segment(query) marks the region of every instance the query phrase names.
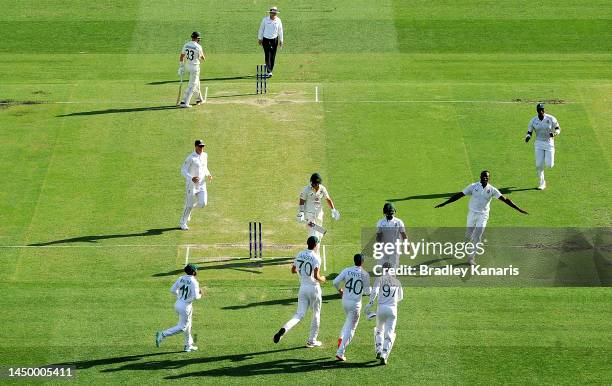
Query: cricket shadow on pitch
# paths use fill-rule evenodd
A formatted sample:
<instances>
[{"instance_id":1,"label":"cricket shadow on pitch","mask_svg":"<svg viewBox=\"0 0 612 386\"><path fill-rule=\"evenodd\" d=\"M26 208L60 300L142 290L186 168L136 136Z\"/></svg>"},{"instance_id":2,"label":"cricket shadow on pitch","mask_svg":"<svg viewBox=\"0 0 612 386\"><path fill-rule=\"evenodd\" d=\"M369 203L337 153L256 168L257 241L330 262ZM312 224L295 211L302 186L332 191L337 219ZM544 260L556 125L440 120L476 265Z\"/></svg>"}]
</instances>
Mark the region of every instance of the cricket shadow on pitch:
<instances>
[{"instance_id":1,"label":"cricket shadow on pitch","mask_svg":"<svg viewBox=\"0 0 612 386\"><path fill-rule=\"evenodd\" d=\"M176 227L170 228L159 228L149 229L143 232L135 233L119 234L99 235L95 235L83 236L38 243L28 244L28 246L46 246L58 244L73 243L83 242L88 243L95 243L99 240L119 238L142 237L154 236L161 235L167 231L180 230L180 228Z\"/></svg>"},{"instance_id":2,"label":"cricket shadow on pitch","mask_svg":"<svg viewBox=\"0 0 612 386\"><path fill-rule=\"evenodd\" d=\"M168 370L181 368L186 366L217 362L222 361L239 362L252 359L262 355L305 349L303 346L240 354L223 355L214 357L207 357L181 351L174 351L114 357L90 360L59 363L53 364L48 366L75 366L77 370L116 365L120 365L119 367L102 369L101 372L115 372L129 370L129 371L140 370L146 371L153 370ZM182 357L185 359L162 359L163 356L173 355ZM160 357L157 359L149 360L154 357Z\"/></svg>"},{"instance_id":3,"label":"cricket shadow on pitch","mask_svg":"<svg viewBox=\"0 0 612 386\"><path fill-rule=\"evenodd\" d=\"M291 306L295 306L297 303L297 297L293 297L291 298L270 300L268 301L255 302L239 305L227 306L220 308L226 310L240 310L248 308L264 306L273 306L278 305ZM327 303L332 300L342 299L339 293L334 294L322 296L322 303Z\"/></svg>"},{"instance_id":4,"label":"cricket shadow on pitch","mask_svg":"<svg viewBox=\"0 0 612 386\"><path fill-rule=\"evenodd\" d=\"M66 114L57 115L56 117L67 117L78 116L101 115L105 114L128 113L137 112L156 111L171 110L181 108L177 105L167 105L165 106L156 106L146 107L128 108L118 109L118 108L99 110L78 112Z\"/></svg>"},{"instance_id":5,"label":"cricket shadow on pitch","mask_svg":"<svg viewBox=\"0 0 612 386\"><path fill-rule=\"evenodd\" d=\"M256 75L246 75L242 76L221 77L201 78L200 80L201 82L212 81L239 80L246 79L255 79ZM162 85L167 84L180 83L180 80L176 80L156 81L147 83L147 85Z\"/></svg>"},{"instance_id":6,"label":"cricket shadow on pitch","mask_svg":"<svg viewBox=\"0 0 612 386\"><path fill-rule=\"evenodd\" d=\"M438 199L449 198L459 192L449 192L447 193L441 193L420 195L416 195L408 196L401 198L390 198L385 201L389 202L395 202L412 200L429 199ZM507 187L499 188L500 193L504 195L511 194L512 192L527 191L537 190L537 188L522 188L518 189L513 186Z\"/></svg>"},{"instance_id":7,"label":"cricket shadow on pitch","mask_svg":"<svg viewBox=\"0 0 612 386\"><path fill-rule=\"evenodd\" d=\"M192 262L198 264L200 271L205 270L217 270L230 269L244 272L260 274L264 272L254 269L260 269L267 266L274 266L285 265L293 261L294 257L287 257L285 258L276 258L256 260L248 258L241 258L233 259L229 262L209 261L194 261ZM179 269L166 272L158 273L151 275L155 277L174 276L183 272L183 269Z\"/></svg>"},{"instance_id":8,"label":"cricket shadow on pitch","mask_svg":"<svg viewBox=\"0 0 612 386\"><path fill-rule=\"evenodd\" d=\"M299 359L295 358L287 359L279 359L266 362L261 362L246 364L236 367L227 366L208 370L204 370L169 376L164 378L171 380L193 377L246 377L277 374L305 373L316 371L324 371L338 369L347 369L375 367L380 366L380 362L376 360L372 360L364 362L342 362L325 357L314 359Z\"/></svg>"}]
</instances>

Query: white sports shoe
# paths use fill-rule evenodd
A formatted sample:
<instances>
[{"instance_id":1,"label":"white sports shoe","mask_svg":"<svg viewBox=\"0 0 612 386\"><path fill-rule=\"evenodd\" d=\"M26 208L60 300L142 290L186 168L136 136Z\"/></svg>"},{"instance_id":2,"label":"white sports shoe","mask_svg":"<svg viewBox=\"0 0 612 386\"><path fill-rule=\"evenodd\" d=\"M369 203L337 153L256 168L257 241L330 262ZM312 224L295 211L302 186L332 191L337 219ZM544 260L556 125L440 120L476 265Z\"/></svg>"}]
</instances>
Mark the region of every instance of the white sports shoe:
<instances>
[{"instance_id":1,"label":"white sports shoe","mask_svg":"<svg viewBox=\"0 0 612 386\"><path fill-rule=\"evenodd\" d=\"M540 184L537 189L539 190L543 190L546 189L546 183L545 181L541 183Z\"/></svg>"},{"instance_id":2,"label":"white sports shoe","mask_svg":"<svg viewBox=\"0 0 612 386\"><path fill-rule=\"evenodd\" d=\"M184 108L191 108L191 105L181 102L179 106L179 107Z\"/></svg>"},{"instance_id":3,"label":"white sports shoe","mask_svg":"<svg viewBox=\"0 0 612 386\"><path fill-rule=\"evenodd\" d=\"M204 102L201 100L197 100L195 104L198 105L200 105Z\"/></svg>"},{"instance_id":4,"label":"white sports shoe","mask_svg":"<svg viewBox=\"0 0 612 386\"><path fill-rule=\"evenodd\" d=\"M339 361L346 361L346 357L347 356L343 355L336 354L336 359Z\"/></svg>"},{"instance_id":5,"label":"white sports shoe","mask_svg":"<svg viewBox=\"0 0 612 386\"><path fill-rule=\"evenodd\" d=\"M189 346L184 346L184 352L198 351L198 347L193 345Z\"/></svg>"},{"instance_id":6,"label":"white sports shoe","mask_svg":"<svg viewBox=\"0 0 612 386\"><path fill-rule=\"evenodd\" d=\"M322 346L322 342L317 340L312 340L314 341L309 341L306 343L306 347L311 348L318 347Z\"/></svg>"},{"instance_id":7,"label":"white sports shoe","mask_svg":"<svg viewBox=\"0 0 612 386\"><path fill-rule=\"evenodd\" d=\"M180 229L185 231L190 229L189 228L186 224L184 225L180 225Z\"/></svg>"}]
</instances>

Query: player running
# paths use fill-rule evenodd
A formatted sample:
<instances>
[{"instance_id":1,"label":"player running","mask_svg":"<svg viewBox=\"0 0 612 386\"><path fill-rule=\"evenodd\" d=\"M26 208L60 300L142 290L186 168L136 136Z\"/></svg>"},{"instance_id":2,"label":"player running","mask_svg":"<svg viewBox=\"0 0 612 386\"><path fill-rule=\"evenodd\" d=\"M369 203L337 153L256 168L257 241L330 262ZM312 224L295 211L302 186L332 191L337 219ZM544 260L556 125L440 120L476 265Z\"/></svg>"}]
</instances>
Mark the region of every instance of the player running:
<instances>
[{"instance_id":1,"label":"player running","mask_svg":"<svg viewBox=\"0 0 612 386\"><path fill-rule=\"evenodd\" d=\"M187 108L191 107L190 102L193 94L195 93L197 97L196 105L200 105L203 101L200 85L200 60L206 60L202 46L200 44L201 36L199 32L195 31L191 35L191 42L187 42L183 47L179 59L179 66L178 73L181 78L181 80L185 70L185 62L187 62L187 69L190 75L188 87L185 91L184 97L180 103L180 107Z\"/></svg>"},{"instance_id":2,"label":"player running","mask_svg":"<svg viewBox=\"0 0 612 386\"><path fill-rule=\"evenodd\" d=\"M322 346L322 342L317 340L320 322L320 314L322 298L320 284L325 282L326 278L320 275L320 269L321 261L318 255L313 251L319 242L316 236L310 236L307 240L307 249L302 251L297 255L291 268L292 273L298 273L300 283L297 312L273 337L274 343L278 343L285 334L302 320L310 306L313 311L310 334L306 346L310 348Z\"/></svg>"},{"instance_id":3,"label":"player running","mask_svg":"<svg viewBox=\"0 0 612 386\"><path fill-rule=\"evenodd\" d=\"M369 314L369 318L375 315L377 319L374 331L374 337L376 358L381 360L381 364L386 365L396 337L395 329L397 321L397 305L403 298L403 290L400 282L396 277L389 275L387 270L383 270L383 275L377 278L372 289L369 302L363 310L368 314L378 296L378 305L376 314ZM390 263L385 263L382 267L387 269L391 267Z\"/></svg>"},{"instance_id":4,"label":"player running","mask_svg":"<svg viewBox=\"0 0 612 386\"><path fill-rule=\"evenodd\" d=\"M554 137L561 133L557 119L553 116L545 113L545 107L543 103L539 103L536 107L537 115L531 119L525 139L526 144L531 138L533 130L536 132L535 149L535 157L536 169L539 180L538 190L543 190L547 187L544 175L544 167L553 168L555 152Z\"/></svg>"},{"instance_id":5,"label":"player running","mask_svg":"<svg viewBox=\"0 0 612 386\"><path fill-rule=\"evenodd\" d=\"M179 222L179 227L183 230L188 230L188 222L190 221L193 208L197 206L201 208L207 206L207 193L206 180L211 181L213 178L208 168L208 155L204 151L205 143L201 140L195 140L194 145L194 152L188 155L181 169L181 174L186 178L186 190L185 203L183 213Z\"/></svg>"},{"instance_id":6,"label":"player running","mask_svg":"<svg viewBox=\"0 0 612 386\"><path fill-rule=\"evenodd\" d=\"M162 340L167 337L183 332L185 337L184 348L185 352L197 351L199 348L193 345L193 339L191 333L193 312L192 311L192 304L194 300L200 299L202 295L200 287L196 278L198 267L194 264L188 264L184 269L186 275L181 276L171 287L170 292L176 295L175 310L179 316L179 321L177 325L166 330L156 332L156 346L160 347Z\"/></svg>"},{"instance_id":7,"label":"player running","mask_svg":"<svg viewBox=\"0 0 612 386\"><path fill-rule=\"evenodd\" d=\"M336 359L340 361L346 361L345 352L353 337L359 321L362 304L362 295L366 296L370 294L370 276L362 267L364 259L363 254L354 254L354 261L355 266L346 268L334 279L333 283L336 288L342 297L342 304L346 315L346 319L338 340L338 349L336 355ZM341 282L345 282L343 288L340 287Z\"/></svg>"},{"instance_id":8,"label":"player running","mask_svg":"<svg viewBox=\"0 0 612 386\"><path fill-rule=\"evenodd\" d=\"M435 206L435 208L440 208L465 196L470 194L469 209L467 219L467 226L465 238L475 244L480 241L489 217L490 203L492 198L496 198L518 211L524 214L529 214L514 204L511 199L504 197L498 189L489 184L490 172L486 170L481 172L480 177L480 181L469 185L462 191L450 197L447 201ZM474 257L475 253L468 256L468 262L471 266L475 264Z\"/></svg>"},{"instance_id":9,"label":"player running","mask_svg":"<svg viewBox=\"0 0 612 386\"><path fill-rule=\"evenodd\" d=\"M407 239L404 223L401 219L395 217L396 209L392 203L385 203L383 207L384 218L378 221L377 228L376 241L379 242L395 244L399 240L403 241ZM394 248L394 254L385 254L382 259L381 264L389 262L393 268L399 266L399 256Z\"/></svg>"},{"instance_id":10,"label":"player running","mask_svg":"<svg viewBox=\"0 0 612 386\"><path fill-rule=\"evenodd\" d=\"M309 236L316 236L320 243L324 234L322 229L323 217L323 210L322 201L325 199L331 209L331 215L335 220L339 220L340 216L339 212L335 207L333 202L325 186L322 185L322 179L319 173L313 173L310 178L310 184L304 188L300 194L299 205L299 210L297 216L298 223L306 222L308 228ZM318 244L315 251L318 255L319 249Z\"/></svg>"}]
</instances>

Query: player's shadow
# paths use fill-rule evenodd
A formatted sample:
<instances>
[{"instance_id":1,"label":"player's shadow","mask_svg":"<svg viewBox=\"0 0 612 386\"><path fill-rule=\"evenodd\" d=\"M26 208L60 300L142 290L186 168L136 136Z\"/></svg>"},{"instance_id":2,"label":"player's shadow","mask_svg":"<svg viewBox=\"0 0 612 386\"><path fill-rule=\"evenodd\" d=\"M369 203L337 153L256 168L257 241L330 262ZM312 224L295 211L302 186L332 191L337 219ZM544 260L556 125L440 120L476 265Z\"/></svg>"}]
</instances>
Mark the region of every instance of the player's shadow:
<instances>
[{"instance_id":1,"label":"player's shadow","mask_svg":"<svg viewBox=\"0 0 612 386\"><path fill-rule=\"evenodd\" d=\"M430 199L436 199L449 198L459 192L449 192L447 193L441 193L420 195L416 195L408 196L401 198L390 198L385 201L389 202L394 202L411 200ZM524 188L518 189L512 186L508 187L499 188L500 193L504 195L511 194L512 192L527 191L537 190L537 188Z\"/></svg>"},{"instance_id":2,"label":"player's shadow","mask_svg":"<svg viewBox=\"0 0 612 386\"><path fill-rule=\"evenodd\" d=\"M120 365L119 367L100 370L102 372L114 372L128 370L141 370L145 371L154 370L165 370L178 369L187 366L223 361L238 362L253 359L259 356L264 355L297 350L306 348L303 346L240 354L224 355L213 357L187 355L181 351L169 351L157 353L123 356L81 361L58 363L48 366L75 366L77 370L114 365ZM185 359L174 360L161 358L172 354L184 356ZM151 357L160 357L150 361Z\"/></svg>"},{"instance_id":3,"label":"player's shadow","mask_svg":"<svg viewBox=\"0 0 612 386\"><path fill-rule=\"evenodd\" d=\"M304 373L316 371L322 371L338 369L350 369L374 367L380 365L379 361L373 360L362 362L341 362L326 357L314 359L277 359L272 361L251 363L235 367L228 366L206 370L197 371L174 375L165 376L165 379L173 380L194 377L253 377L272 374L281 374Z\"/></svg>"},{"instance_id":4,"label":"player's shadow","mask_svg":"<svg viewBox=\"0 0 612 386\"><path fill-rule=\"evenodd\" d=\"M278 305L291 306L297 304L297 297L292 297L294 298L278 299L266 301L255 302L239 305L227 306L220 308L226 310L238 310L255 307L266 306L273 306ZM322 303L327 303L331 300L341 299L340 294L336 293L337 294L326 295L322 296Z\"/></svg>"},{"instance_id":5,"label":"player's shadow","mask_svg":"<svg viewBox=\"0 0 612 386\"><path fill-rule=\"evenodd\" d=\"M116 108L100 110L86 111L58 115L55 117L69 117L78 116L101 115L105 114L128 113L137 112L156 111L171 110L181 108L176 105L168 105L166 106L137 107L135 108Z\"/></svg>"},{"instance_id":6,"label":"player's shadow","mask_svg":"<svg viewBox=\"0 0 612 386\"><path fill-rule=\"evenodd\" d=\"M276 258L256 260L248 258L241 258L233 259L229 262L209 261L192 261L198 265L200 270L216 270L229 269L253 273L261 274L261 271L253 270L262 268L266 266L272 266L285 265L293 261L294 257L288 257L284 258ZM158 273L151 275L155 277L174 276L183 272L183 269L179 269L166 272Z\"/></svg>"},{"instance_id":7,"label":"player's shadow","mask_svg":"<svg viewBox=\"0 0 612 386\"><path fill-rule=\"evenodd\" d=\"M202 78L200 80L201 82L212 81L220 81L233 80L250 79L254 79L256 75L245 75L243 76L220 77ZM176 83L180 83L180 80L176 80L156 81L147 83L147 85L160 85Z\"/></svg>"},{"instance_id":8,"label":"player's shadow","mask_svg":"<svg viewBox=\"0 0 612 386\"><path fill-rule=\"evenodd\" d=\"M95 243L99 240L119 238L142 237L155 236L160 235L168 231L177 230L181 229L177 227L173 227L171 228L161 228L149 229L143 232L135 233L118 234L98 235L92 235L76 237L45 242L28 244L28 246L46 246L58 244L74 243L81 242L91 243Z\"/></svg>"}]
</instances>

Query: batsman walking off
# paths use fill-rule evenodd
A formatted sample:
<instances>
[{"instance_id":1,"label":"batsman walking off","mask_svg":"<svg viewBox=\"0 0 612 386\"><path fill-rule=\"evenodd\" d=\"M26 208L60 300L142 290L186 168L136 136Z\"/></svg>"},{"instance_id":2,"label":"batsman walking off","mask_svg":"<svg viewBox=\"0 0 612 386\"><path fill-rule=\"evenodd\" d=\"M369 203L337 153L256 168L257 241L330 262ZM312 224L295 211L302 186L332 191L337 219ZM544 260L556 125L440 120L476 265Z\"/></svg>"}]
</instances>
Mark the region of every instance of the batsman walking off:
<instances>
[{"instance_id":1,"label":"batsman walking off","mask_svg":"<svg viewBox=\"0 0 612 386\"><path fill-rule=\"evenodd\" d=\"M188 155L182 166L181 171L186 180L186 187L185 204L182 216L179 222L179 227L183 230L188 230L188 224L191 218L192 209L197 206L203 209L207 204L207 193L206 180L211 181L213 178L208 168L208 157L207 153L203 151L205 144L202 140L195 140L195 151Z\"/></svg>"},{"instance_id":2,"label":"batsman walking off","mask_svg":"<svg viewBox=\"0 0 612 386\"><path fill-rule=\"evenodd\" d=\"M184 343L184 352L197 351L197 347L193 345L193 339L191 333L193 311L192 313L192 305L193 301L201 298L202 294L199 284L196 278L198 267L194 264L188 264L184 269L186 274L177 279L169 291L176 295L175 310L179 316L178 324L166 330L156 332L156 346L160 347L162 340L170 336L183 332L185 340Z\"/></svg>"},{"instance_id":3,"label":"batsman walking off","mask_svg":"<svg viewBox=\"0 0 612 386\"><path fill-rule=\"evenodd\" d=\"M299 208L297 216L297 221L301 223L306 222L309 236L316 236L320 244L323 236L323 233L316 229L315 224L322 228L323 218L323 210L322 201L326 200L331 210L331 215L335 220L339 220L340 214L336 208L325 186L322 185L322 178L319 173L313 173L310 178L310 185L304 187L300 194L299 204ZM319 244L314 252L319 253Z\"/></svg>"},{"instance_id":4,"label":"batsman walking off","mask_svg":"<svg viewBox=\"0 0 612 386\"><path fill-rule=\"evenodd\" d=\"M185 63L187 63L187 69L190 75L189 80L189 84L180 103L180 107L187 108L191 107L190 102L193 94L195 93L197 97L196 104L197 106L203 102L200 85L200 60L205 60L205 56L202 48L200 44L201 36L199 32L195 31L191 35L191 42L186 42L182 49L179 60L179 66L178 73L181 79L185 71Z\"/></svg>"}]
</instances>

